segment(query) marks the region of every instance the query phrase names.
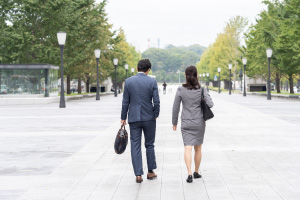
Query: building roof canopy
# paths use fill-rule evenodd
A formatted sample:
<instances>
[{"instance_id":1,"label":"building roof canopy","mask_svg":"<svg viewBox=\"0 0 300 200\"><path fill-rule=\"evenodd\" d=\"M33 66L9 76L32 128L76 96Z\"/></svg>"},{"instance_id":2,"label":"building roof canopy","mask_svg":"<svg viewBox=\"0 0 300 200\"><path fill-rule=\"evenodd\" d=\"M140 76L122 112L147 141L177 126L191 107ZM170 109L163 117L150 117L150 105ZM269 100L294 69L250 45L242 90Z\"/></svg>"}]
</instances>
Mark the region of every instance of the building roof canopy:
<instances>
[{"instance_id":1,"label":"building roof canopy","mask_svg":"<svg viewBox=\"0 0 300 200\"><path fill-rule=\"evenodd\" d=\"M58 68L60 67L49 64L0 64L0 69L38 69L36 70L41 69L60 69Z\"/></svg>"}]
</instances>

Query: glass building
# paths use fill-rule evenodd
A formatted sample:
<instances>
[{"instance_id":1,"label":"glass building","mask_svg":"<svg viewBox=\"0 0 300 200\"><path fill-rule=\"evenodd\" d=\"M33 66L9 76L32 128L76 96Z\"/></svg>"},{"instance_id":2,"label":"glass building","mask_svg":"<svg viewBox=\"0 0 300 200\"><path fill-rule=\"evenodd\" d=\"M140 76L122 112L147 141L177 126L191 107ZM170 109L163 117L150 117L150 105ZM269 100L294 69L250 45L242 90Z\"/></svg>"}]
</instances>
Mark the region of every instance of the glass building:
<instances>
[{"instance_id":1,"label":"glass building","mask_svg":"<svg viewBox=\"0 0 300 200\"><path fill-rule=\"evenodd\" d=\"M48 97L53 96L58 96L58 71L59 67L47 64L0 64L0 95L19 96L25 95L40 96Z\"/></svg>"}]
</instances>

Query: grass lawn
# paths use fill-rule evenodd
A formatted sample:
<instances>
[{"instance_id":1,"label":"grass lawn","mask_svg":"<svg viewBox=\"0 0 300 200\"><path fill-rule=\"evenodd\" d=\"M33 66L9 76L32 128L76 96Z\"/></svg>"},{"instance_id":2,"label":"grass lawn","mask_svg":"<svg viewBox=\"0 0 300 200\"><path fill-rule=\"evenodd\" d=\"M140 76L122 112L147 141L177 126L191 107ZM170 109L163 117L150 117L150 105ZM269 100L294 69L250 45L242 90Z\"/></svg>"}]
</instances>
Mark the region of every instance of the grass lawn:
<instances>
[{"instance_id":1,"label":"grass lawn","mask_svg":"<svg viewBox=\"0 0 300 200\"><path fill-rule=\"evenodd\" d=\"M82 93L80 94L76 93L66 94L65 92L65 96L74 96L79 95L92 94L97 94L95 92L93 93ZM59 95L60 97L60 92ZM101 92L100 93L101 95Z\"/></svg>"},{"instance_id":2,"label":"grass lawn","mask_svg":"<svg viewBox=\"0 0 300 200\"><path fill-rule=\"evenodd\" d=\"M300 93L296 93L292 94L287 92L276 93L278 92L271 92L271 94L276 94L289 95L296 95L300 96ZM256 93L262 93L267 94L267 92L265 91L260 91Z\"/></svg>"}]
</instances>

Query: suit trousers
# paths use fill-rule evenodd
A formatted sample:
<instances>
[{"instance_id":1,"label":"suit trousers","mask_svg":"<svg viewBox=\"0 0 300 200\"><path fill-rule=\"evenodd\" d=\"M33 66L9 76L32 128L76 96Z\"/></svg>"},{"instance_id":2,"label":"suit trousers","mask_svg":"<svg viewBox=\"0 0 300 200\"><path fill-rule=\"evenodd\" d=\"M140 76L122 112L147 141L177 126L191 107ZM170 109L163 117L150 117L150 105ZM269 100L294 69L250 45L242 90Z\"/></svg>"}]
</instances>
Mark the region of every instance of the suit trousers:
<instances>
[{"instance_id":1,"label":"suit trousers","mask_svg":"<svg viewBox=\"0 0 300 200\"><path fill-rule=\"evenodd\" d=\"M134 172L136 176L138 175L142 175L144 174L143 169L142 156L141 145L142 131L144 132L145 142L146 153L148 170L152 170L157 168L156 163L155 153L154 146L156 131L156 120L153 120L149 121L145 121L135 122L129 123L130 129L131 154L133 169L134 167Z\"/></svg>"}]
</instances>

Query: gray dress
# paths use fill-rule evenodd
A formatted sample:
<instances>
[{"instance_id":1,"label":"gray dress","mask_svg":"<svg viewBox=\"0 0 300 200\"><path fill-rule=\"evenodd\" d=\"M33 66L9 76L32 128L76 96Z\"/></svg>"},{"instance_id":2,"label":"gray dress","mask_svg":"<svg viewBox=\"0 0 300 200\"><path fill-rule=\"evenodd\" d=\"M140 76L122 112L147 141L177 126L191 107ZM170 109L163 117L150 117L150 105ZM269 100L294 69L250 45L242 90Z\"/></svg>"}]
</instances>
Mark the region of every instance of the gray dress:
<instances>
[{"instance_id":1,"label":"gray dress","mask_svg":"<svg viewBox=\"0 0 300 200\"><path fill-rule=\"evenodd\" d=\"M213 107L214 105L210 96L205 88L201 88L196 90L190 90L184 87L180 86L177 90L173 106L172 121L173 125L177 125L181 102L182 102L181 125L181 130L184 143L185 146L197 146L203 143L204 134L205 132L205 128L206 124L203 118L203 115L200 104L201 100L201 93L203 89L204 99L209 107Z\"/></svg>"}]
</instances>

